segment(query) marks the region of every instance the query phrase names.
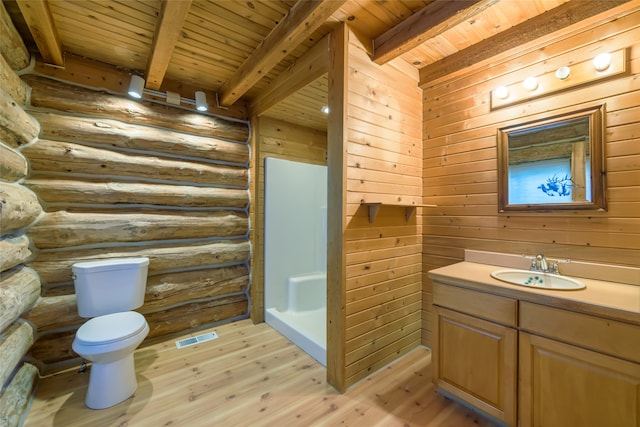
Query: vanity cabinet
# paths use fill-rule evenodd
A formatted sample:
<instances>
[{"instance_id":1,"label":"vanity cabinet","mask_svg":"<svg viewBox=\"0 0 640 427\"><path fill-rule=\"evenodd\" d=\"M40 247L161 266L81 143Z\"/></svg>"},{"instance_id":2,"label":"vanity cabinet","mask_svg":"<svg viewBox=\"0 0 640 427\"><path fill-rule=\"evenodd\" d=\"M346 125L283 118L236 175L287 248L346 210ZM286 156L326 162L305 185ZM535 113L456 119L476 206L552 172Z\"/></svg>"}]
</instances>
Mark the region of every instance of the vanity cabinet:
<instances>
[{"instance_id":1,"label":"vanity cabinet","mask_svg":"<svg viewBox=\"0 0 640 427\"><path fill-rule=\"evenodd\" d=\"M516 425L517 346L516 314L518 301L511 299L438 283L434 283L434 294L435 324L433 337L435 345L432 355L433 379L439 388L469 403L495 418L509 425Z\"/></svg>"},{"instance_id":2,"label":"vanity cabinet","mask_svg":"<svg viewBox=\"0 0 640 427\"><path fill-rule=\"evenodd\" d=\"M519 362L519 418L521 427L539 426L552 427L568 426L595 427L605 426L640 427L640 350L640 330L638 326L616 321L527 302L520 302Z\"/></svg>"},{"instance_id":3,"label":"vanity cabinet","mask_svg":"<svg viewBox=\"0 0 640 427\"><path fill-rule=\"evenodd\" d=\"M435 317L432 354L433 380L441 390L466 402L510 426L531 427L565 427L569 426L592 427L612 426L621 427L640 427L640 326L595 315L591 315L446 284L434 282L434 309Z\"/></svg>"}]
</instances>

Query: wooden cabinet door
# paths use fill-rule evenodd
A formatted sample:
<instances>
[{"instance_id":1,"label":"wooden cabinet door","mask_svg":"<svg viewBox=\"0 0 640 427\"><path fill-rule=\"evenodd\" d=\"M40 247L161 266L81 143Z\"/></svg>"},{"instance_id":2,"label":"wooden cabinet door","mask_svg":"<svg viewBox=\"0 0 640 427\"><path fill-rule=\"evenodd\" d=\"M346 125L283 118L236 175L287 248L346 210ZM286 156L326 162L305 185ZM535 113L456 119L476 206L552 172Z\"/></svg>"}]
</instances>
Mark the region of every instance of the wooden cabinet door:
<instances>
[{"instance_id":1,"label":"wooden cabinet door","mask_svg":"<svg viewBox=\"0 0 640 427\"><path fill-rule=\"evenodd\" d=\"M592 427L640 427L640 365L549 339L526 333L520 331L519 344L519 361L520 373L519 396L519 418L521 427L565 427L569 426Z\"/></svg>"},{"instance_id":2,"label":"wooden cabinet door","mask_svg":"<svg viewBox=\"0 0 640 427\"><path fill-rule=\"evenodd\" d=\"M436 320L435 324L433 358L434 380L441 389L467 402L491 416L509 425L516 425L516 392L517 330L436 306L435 311Z\"/></svg>"}]
</instances>

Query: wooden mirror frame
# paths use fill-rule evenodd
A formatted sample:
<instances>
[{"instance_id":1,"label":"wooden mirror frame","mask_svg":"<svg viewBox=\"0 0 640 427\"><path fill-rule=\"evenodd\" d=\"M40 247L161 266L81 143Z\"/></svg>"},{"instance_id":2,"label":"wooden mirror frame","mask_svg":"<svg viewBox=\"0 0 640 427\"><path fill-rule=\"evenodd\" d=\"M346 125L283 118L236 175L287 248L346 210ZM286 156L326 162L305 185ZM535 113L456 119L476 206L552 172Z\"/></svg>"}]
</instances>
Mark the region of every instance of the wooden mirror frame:
<instances>
[{"instance_id":1,"label":"wooden mirror frame","mask_svg":"<svg viewBox=\"0 0 640 427\"><path fill-rule=\"evenodd\" d=\"M604 145L604 129L605 105L600 105L593 107L565 114L521 124L513 125L498 129L497 139L498 143L498 206L499 212L512 211L543 211L584 209L601 210L606 210L605 191ZM510 133L526 131L539 127L547 126L565 121L578 119L583 117L588 119L589 137L591 160L590 174L591 178L591 201L580 201L557 203L537 203L515 204L509 203L509 137Z\"/></svg>"}]
</instances>

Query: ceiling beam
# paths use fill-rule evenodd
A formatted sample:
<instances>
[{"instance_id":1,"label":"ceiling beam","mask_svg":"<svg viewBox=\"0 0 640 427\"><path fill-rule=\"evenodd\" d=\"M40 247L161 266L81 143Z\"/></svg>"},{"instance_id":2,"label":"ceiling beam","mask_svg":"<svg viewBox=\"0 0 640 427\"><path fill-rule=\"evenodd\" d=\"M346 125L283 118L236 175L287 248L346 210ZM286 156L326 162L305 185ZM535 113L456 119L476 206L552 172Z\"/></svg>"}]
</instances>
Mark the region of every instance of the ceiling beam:
<instances>
[{"instance_id":1,"label":"ceiling beam","mask_svg":"<svg viewBox=\"0 0 640 427\"><path fill-rule=\"evenodd\" d=\"M162 4L146 69L146 87L153 90L159 90L161 86L173 52L193 0L163 0Z\"/></svg>"},{"instance_id":2,"label":"ceiling beam","mask_svg":"<svg viewBox=\"0 0 640 427\"><path fill-rule=\"evenodd\" d=\"M496 0L458 0L454 1L446 0L436 0L379 36L373 40L374 51L371 60L380 65L384 64L418 46L427 40L473 17L497 2Z\"/></svg>"},{"instance_id":3,"label":"ceiling beam","mask_svg":"<svg viewBox=\"0 0 640 427\"><path fill-rule=\"evenodd\" d=\"M315 31L343 4L345 0L298 0L289 12L226 82L219 88L220 100L221 105L231 105L241 97L257 82Z\"/></svg>"},{"instance_id":4,"label":"ceiling beam","mask_svg":"<svg viewBox=\"0 0 640 427\"><path fill-rule=\"evenodd\" d=\"M570 1L489 38L462 50L441 60L420 69L420 86L424 87L443 77L480 63L542 37L546 36L604 12L625 3L630 0L609 0L607 1Z\"/></svg>"},{"instance_id":5,"label":"ceiling beam","mask_svg":"<svg viewBox=\"0 0 640 427\"><path fill-rule=\"evenodd\" d=\"M325 36L291 66L270 83L268 89L262 93L251 102L250 109L251 113L259 116L278 103L299 90L303 88L328 72L329 56L329 36Z\"/></svg>"},{"instance_id":6,"label":"ceiling beam","mask_svg":"<svg viewBox=\"0 0 640 427\"><path fill-rule=\"evenodd\" d=\"M17 4L34 39L40 53L45 63L60 66L64 66L64 60L62 47L47 0L17 0Z\"/></svg>"}]
</instances>

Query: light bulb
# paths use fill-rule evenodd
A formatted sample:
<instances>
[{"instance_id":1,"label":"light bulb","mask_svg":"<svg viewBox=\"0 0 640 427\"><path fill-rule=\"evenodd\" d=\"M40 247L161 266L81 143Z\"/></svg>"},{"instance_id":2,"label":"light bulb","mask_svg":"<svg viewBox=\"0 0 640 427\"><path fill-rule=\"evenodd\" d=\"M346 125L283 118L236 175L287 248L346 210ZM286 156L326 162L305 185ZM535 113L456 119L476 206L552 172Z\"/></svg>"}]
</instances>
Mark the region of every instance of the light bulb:
<instances>
[{"instance_id":1,"label":"light bulb","mask_svg":"<svg viewBox=\"0 0 640 427\"><path fill-rule=\"evenodd\" d=\"M509 94L509 89L505 86L501 86L497 88L496 88L494 92L495 96L499 98L500 99L504 99L508 98Z\"/></svg>"},{"instance_id":2,"label":"light bulb","mask_svg":"<svg viewBox=\"0 0 640 427\"><path fill-rule=\"evenodd\" d=\"M564 66L557 69L555 75L558 79L563 80L567 79L569 77L570 73L570 68L566 66Z\"/></svg>"},{"instance_id":3,"label":"light bulb","mask_svg":"<svg viewBox=\"0 0 640 427\"><path fill-rule=\"evenodd\" d=\"M594 68L598 71L603 71L610 67L611 61L611 56L609 53L605 52L606 53L601 53L596 56L593 61Z\"/></svg>"},{"instance_id":4,"label":"light bulb","mask_svg":"<svg viewBox=\"0 0 640 427\"><path fill-rule=\"evenodd\" d=\"M530 91L535 91L538 87L538 81L536 77L531 76L526 78L523 82L523 84L524 88Z\"/></svg>"}]
</instances>

